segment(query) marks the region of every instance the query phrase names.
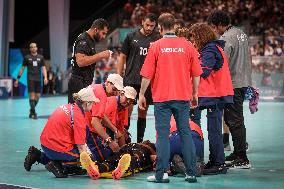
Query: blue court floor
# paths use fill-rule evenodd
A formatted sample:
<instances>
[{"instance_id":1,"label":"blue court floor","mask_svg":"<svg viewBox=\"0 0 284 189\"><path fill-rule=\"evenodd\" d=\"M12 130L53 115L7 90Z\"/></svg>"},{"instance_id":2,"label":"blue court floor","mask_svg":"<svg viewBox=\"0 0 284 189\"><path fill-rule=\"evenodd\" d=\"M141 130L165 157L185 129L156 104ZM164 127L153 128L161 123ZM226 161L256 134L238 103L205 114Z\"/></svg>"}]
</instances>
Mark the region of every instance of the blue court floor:
<instances>
[{"instance_id":1,"label":"blue court floor","mask_svg":"<svg viewBox=\"0 0 284 189\"><path fill-rule=\"evenodd\" d=\"M188 188L193 189L251 189L284 189L284 103L274 102L260 102L259 110L255 115L250 114L247 103L245 103L245 116L247 131L247 140L250 146L248 155L253 167L249 170L229 170L227 175L205 176L199 178L197 183L192 184L184 182L183 178L174 177L170 179L170 184L162 184L146 183L146 177L153 173L143 173L116 181L111 179L91 180L86 176L75 176L62 179L57 179L41 165L33 165L31 172L26 172L23 166L24 159L30 144L40 148L39 137L41 132L48 117L56 107L67 102L67 97L63 96L59 97L51 97L41 98L37 107L39 119L35 120L28 119L28 114L29 108L28 99L18 99L0 100L0 189L12 188L6 184L18 186L22 186L28 188L55 189L97 189L101 188L112 189L129 189L150 189L160 187L164 189ZM154 126L153 107L151 107L149 113L145 138L154 141L155 135ZM135 110L131 123L130 131L135 143L137 112ZM207 139L206 122L206 118L203 113L202 120L202 128ZM208 143L205 139L205 160L208 160Z\"/></svg>"}]
</instances>

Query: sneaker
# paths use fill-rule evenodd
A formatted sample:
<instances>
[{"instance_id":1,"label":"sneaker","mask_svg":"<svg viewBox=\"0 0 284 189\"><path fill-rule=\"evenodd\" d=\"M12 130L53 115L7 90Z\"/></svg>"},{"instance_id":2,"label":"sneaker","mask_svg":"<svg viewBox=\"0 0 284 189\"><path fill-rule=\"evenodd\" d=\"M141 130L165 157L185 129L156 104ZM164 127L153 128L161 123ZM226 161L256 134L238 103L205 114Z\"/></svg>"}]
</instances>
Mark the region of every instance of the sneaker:
<instances>
[{"instance_id":1,"label":"sneaker","mask_svg":"<svg viewBox=\"0 0 284 189\"><path fill-rule=\"evenodd\" d=\"M131 158L130 154L124 154L119 161L118 164L117 168L112 172L112 178L116 180L120 179L124 174L129 167L130 166Z\"/></svg>"},{"instance_id":2,"label":"sneaker","mask_svg":"<svg viewBox=\"0 0 284 189\"><path fill-rule=\"evenodd\" d=\"M224 151L231 151L231 147L229 142L227 143L225 143L224 146Z\"/></svg>"},{"instance_id":3,"label":"sneaker","mask_svg":"<svg viewBox=\"0 0 284 189\"><path fill-rule=\"evenodd\" d=\"M185 175L186 171L185 165L182 158L181 157L181 156L176 154L176 156L175 154L172 160L172 168L174 172Z\"/></svg>"},{"instance_id":4,"label":"sneaker","mask_svg":"<svg viewBox=\"0 0 284 189\"><path fill-rule=\"evenodd\" d=\"M86 152L82 152L80 155L80 161L83 168L87 170L87 172L91 179L95 180L99 178L100 176L100 175L97 165L92 161L90 157Z\"/></svg>"},{"instance_id":5,"label":"sneaker","mask_svg":"<svg viewBox=\"0 0 284 189\"><path fill-rule=\"evenodd\" d=\"M26 157L25 156L24 167L26 171L30 171L32 166L35 162L40 161L41 153L42 152L35 147L33 146L30 146L28 150L28 153Z\"/></svg>"},{"instance_id":6,"label":"sneaker","mask_svg":"<svg viewBox=\"0 0 284 189\"><path fill-rule=\"evenodd\" d=\"M204 170L204 166L205 166L203 161L197 161L196 166L196 172L197 170L196 175L197 177L201 177L201 175L203 175Z\"/></svg>"},{"instance_id":7,"label":"sneaker","mask_svg":"<svg viewBox=\"0 0 284 189\"><path fill-rule=\"evenodd\" d=\"M235 153L231 153L230 155L225 158L225 163L228 164L229 164L233 161L239 158Z\"/></svg>"},{"instance_id":8,"label":"sneaker","mask_svg":"<svg viewBox=\"0 0 284 189\"><path fill-rule=\"evenodd\" d=\"M168 174L166 173L164 173L162 180L157 180L155 176L156 175L154 175L147 177L147 181L149 182L162 183L169 183L170 179L169 181Z\"/></svg>"},{"instance_id":9,"label":"sneaker","mask_svg":"<svg viewBox=\"0 0 284 189\"><path fill-rule=\"evenodd\" d=\"M250 169L251 167L250 161L248 160L244 160L240 158L237 159L228 164L227 165L228 168L231 169Z\"/></svg>"},{"instance_id":10,"label":"sneaker","mask_svg":"<svg viewBox=\"0 0 284 189\"><path fill-rule=\"evenodd\" d=\"M216 166L217 165L212 165L211 167L204 169L203 174L206 175L214 175L221 174L225 174L227 173L227 169L226 165L222 165Z\"/></svg>"},{"instance_id":11,"label":"sneaker","mask_svg":"<svg viewBox=\"0 0 284 189\"><path fill-rule=\"evenodd\" d=\"M68 167L66 166L64 170L64 174L65 173L69 175L86 175L87 173L87 171L86 170L81 168L82 167L76 166L72 166Z\"/></svg>"},{"instance_id":12,"label":"sneaker","mask_svg":"<svg viewBox=\"0 0 284 189\"><path fill-rule=\"evenodd\" d=\"M48 171L53 173L54 174L56 178L67 178L68 176L65 172L64 174L64 170L61 163L56 161L50 161L49 163L45 165L45 167Z\"/></svg>"},{"instance_id":13,"label":"sneaker","mask_svg":"<svg viewBox=\"0 0 284 189\"><path fill-rule=\"evenodd\" d=\"M32 118L34 119L38 119L37 114L35 111Z\"/></svg>"},{"instance_id":14,"label":"sneaker","mask_svg":"<svg viewBox=\"0 0 284 189\"><path fill-rule=\"evenodd\" d=\"M246 150L248 153L249 149L249 145L246 141Z\"/></svg>"},{"instance_id":15,"label":"sneaker","mask_svg":"<svg viewBox=\"0 0 284 189\"><path fill-rule=\"evenodd\" d=\"M214 165L210 162L212 161L209 161L205 164L204 169L208 169Z\"/></svg>"},{"instance_id":16,"label":"sneaker","mask_svg":"<svg viewBox=\"0 0 284 189\"><path fill-rule=\"evenodd\" d=\"M194 183L197 182L196 176L190 176L186 174L185 178L185 182L186 181L190 183Z\"/></svg>"}]
</instances>

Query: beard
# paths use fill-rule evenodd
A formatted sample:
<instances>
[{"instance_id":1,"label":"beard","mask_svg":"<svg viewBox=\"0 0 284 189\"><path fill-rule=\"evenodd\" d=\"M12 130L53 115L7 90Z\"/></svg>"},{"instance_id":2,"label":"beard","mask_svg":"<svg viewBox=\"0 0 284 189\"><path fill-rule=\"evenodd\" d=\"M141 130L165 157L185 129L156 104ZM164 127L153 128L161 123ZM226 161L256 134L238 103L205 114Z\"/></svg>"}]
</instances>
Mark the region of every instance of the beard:
<instances>
[{"instance_id":1,"label":"beard","mask_svg":"<svg viewBox=\"0 0 284 189\"><path fill-rule=\"evenodd\" d=\"M101 41L100 40L99 32L98 34L97 32L94 36L94 40L97 42Z\"/></svg>"},{"instance_id":2,"label":"beard","mask_svg":"<svg viewBox=\"0 0 284 189\"><path fill-rule=\"evenodd\" d=\"M150 35L153 31L154 30L146 30L143 26L143 30L146 35Z\"/></svg>"}]
</instances>

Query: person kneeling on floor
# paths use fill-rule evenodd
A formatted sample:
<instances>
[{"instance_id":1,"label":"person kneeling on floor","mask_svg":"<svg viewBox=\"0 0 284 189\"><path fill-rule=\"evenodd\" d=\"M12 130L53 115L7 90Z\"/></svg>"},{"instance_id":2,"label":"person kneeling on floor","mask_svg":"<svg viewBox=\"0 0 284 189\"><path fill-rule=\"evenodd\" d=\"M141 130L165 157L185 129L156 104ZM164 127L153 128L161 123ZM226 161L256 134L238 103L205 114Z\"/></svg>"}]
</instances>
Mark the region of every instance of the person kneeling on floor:
<instances>
[{"instance_id":1,"label":"person kneeling on floor","mask_svg":"<svg viewBox=\"0 0 284 189\"><path fill-rule=\"evenodd\" d=\"M67 177L69 173L73 173L84 172L78 165L80 155L82 152L92 155L86 143L86 136L89 131L84 117L84 113L92 108L92 105L99 102L91 88L83 88L78 93L74 93L73 96L76 103L63 105L56 109L49 118L41 134L40 140L43 152L32 146L29 149L28 154L25 159L24 166L27 171L30 171L33 164L37 162L45 165L46 169L54 174L58 178L63 178ZM92 177L96 177L93 173L92 167L87 169L88 174Z\"/></svg>"}]
</instances>

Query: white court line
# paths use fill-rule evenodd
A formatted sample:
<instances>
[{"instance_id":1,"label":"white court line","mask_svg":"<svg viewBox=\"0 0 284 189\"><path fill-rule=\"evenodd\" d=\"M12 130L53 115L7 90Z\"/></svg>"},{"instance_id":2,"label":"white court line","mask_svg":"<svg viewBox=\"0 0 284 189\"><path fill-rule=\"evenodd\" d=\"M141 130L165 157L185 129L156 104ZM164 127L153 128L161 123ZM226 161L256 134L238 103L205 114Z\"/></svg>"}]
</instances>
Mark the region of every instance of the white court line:
<instances>
[{"instance_id":1,"label":"white court line","mask_svg":"<svg viewBox=\"0 0 284 189\"><path fill-rule=\"evenodd\" d=\"M10 186L21 187L29 189L38 189L40 188L36 188L25 186L17 185L5 183L0 183L1 184L7 185Z\"/></svg>"}]
</instances>

